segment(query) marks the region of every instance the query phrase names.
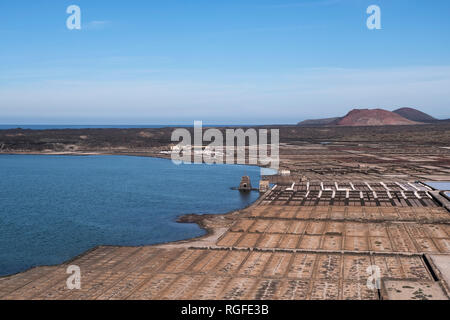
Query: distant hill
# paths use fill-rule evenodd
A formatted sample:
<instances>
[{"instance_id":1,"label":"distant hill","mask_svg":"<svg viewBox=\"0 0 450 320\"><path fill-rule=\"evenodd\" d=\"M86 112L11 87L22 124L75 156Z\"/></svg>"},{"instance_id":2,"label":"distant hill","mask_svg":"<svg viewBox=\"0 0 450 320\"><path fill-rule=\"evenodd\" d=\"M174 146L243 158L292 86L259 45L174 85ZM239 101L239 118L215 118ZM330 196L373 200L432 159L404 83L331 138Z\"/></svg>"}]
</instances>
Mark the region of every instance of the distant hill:
<instances>
[{"instance_id":1,"label":"distant hill","mask_svg":"<svg viewBox=\"0 0 450 320\"><path fill-rule=\"evenodd\" d=\"M393 112L403 117L412 121L422 122L426 123L430 123L438 121L438 120L431 116L425 113L413 108L401 108L399 109L393 111Z\"/></svg>"},{"instance_id":2,"label":"distant hill","mask_svg":"<svg viewBox=\"0 0 450 320\"><path fill-rule=\"evenodd\" d=\"M405 118L395 113L386 110L380 109L353 109L344 117L339 120L336 124L342 126L371 126L394 125L409 125L418 124L418 122L412 121Z\"/></svg>"},{"instance_id":3,"label":"distant hill","mask_svg":"<svg viewBox=\"0 0 450 320\"><path fill-rule=\"evenodd\" d=\"M382 109L352 109L347 115L343 117L308 120L303 121L297 124L300 126L371 126L396 125L408 125L421 124L422 122L410 120L396 113Z\"/></svg>"},{"instance_id":4,"label":"distant hill","mask_svg":"<svg viewBox=\"0 0 450 320\"><path fill-rule=\"evenodd\" d=\"M335 117L333 118L316 119L301 121L303 122L298 123L299 126L319 126L330 125L334 124L342 118L340 117Z\"/></svg>"}]
</instances>

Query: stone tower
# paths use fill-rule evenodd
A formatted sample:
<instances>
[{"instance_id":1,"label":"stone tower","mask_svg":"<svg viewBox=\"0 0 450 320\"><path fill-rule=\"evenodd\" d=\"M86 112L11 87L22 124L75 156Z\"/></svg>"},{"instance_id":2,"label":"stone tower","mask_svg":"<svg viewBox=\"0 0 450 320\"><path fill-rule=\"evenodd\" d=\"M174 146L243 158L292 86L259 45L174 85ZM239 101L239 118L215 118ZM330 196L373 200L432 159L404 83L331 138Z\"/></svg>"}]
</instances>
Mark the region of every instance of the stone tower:
<instances>
[{"instance_id":1,"label":"stone tower","mask_svg":"<svg viewBox=\"0 0 450 320\"><path fill-rule=\"evenodd\" d=\"M242 178L238 189L241 191L251 191L252 189L250 178L249 176L243 176Z\"/></svg>"}]
</instances>

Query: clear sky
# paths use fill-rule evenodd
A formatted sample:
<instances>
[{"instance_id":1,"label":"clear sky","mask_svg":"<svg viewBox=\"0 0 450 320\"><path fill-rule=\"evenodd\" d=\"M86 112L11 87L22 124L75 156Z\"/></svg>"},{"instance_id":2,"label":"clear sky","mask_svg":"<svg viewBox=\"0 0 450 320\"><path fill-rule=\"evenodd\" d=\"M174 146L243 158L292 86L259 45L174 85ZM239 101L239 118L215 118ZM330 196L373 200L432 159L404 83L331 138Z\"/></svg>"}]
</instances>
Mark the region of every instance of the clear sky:
<instances>
[{"instance_id":1,"label":"clear sky","mask_svg":"<svg viewBox=\"0 0 450 320\"><path fill-rule=\"evenodd\" d=\"M195 120L218 124L296 123L300 120L343 115L353 108L380 108L416 107L437 117L450 119L450 1L443 0L142 0L70 0L0 0L0 124L191 124ZM81 30L68 30L66 8L74 3L81 8ZM366 8L373 3L381 8L381 30L368 30Z\"/></svg>"}]
</instances>

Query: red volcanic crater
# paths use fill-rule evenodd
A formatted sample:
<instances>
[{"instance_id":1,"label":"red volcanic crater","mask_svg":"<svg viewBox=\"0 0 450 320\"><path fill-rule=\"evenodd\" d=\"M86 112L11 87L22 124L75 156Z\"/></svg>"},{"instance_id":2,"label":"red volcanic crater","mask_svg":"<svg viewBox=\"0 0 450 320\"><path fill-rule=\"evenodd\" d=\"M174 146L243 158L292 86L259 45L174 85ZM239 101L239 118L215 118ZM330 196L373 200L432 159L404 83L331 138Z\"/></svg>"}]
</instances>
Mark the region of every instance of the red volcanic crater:
<instances>
[{"instance_id":1,"label":"red volcanic crater","mask_svg":"<svg viewBox=\"0 0 450 320\"><path fill-rule=\"evenodd\" d=\"M396 113L381 109L354 109L345 116L337 121L335 125L346 126L372 126L395 125L410 125L419 124L419 122L412 121L405 118Z\"/></svg>"}]
</instances>

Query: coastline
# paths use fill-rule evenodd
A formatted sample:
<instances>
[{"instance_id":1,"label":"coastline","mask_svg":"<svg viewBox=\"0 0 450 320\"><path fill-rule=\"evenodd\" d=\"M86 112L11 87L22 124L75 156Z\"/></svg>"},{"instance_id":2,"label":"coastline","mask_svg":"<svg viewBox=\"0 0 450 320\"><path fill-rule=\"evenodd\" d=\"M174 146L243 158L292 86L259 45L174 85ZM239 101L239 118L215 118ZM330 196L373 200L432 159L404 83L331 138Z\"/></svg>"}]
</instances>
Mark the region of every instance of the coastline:
<instances>
[{"instance_id":1,"label":"coastline","mask_svg":"<svg viewBox=\"0 0 450 320\"><path fill-rule=\"evenodd\" d=\"M82 258L92 252L100 248L108 247L113 248L188 248L196 244L212 244L229 229L225 227L223 228L211 225L215 222L233 217L237 217L242 210L249 209L258 205L265 195L261 195L255 202L248 206L239 210L235 210L222 214L184 214L177 217L176 222L179 223L196 223L202 230L206 231L206 234L197 237L181 240L164 242L156 244L152 244L135 246L107 245L97 245L61 263L52 265L44 265L34 266L22 271L4 276L0 276L0 279L3 279L26 273L36 269L48 267L53 267L70 264L70 263ZM230 225L236 220L234 219L230 219Z\"/></svg>"},{"instance_id":2,"label":"coastline","mask_svg":"<svg viewBox=\"0 0 450 320\"><path fill-rule=\"evenodd\" d=\"M197 224L202 231L203 229L206 233L197 237L190 238L182 240L162 242L160 243L135 246L109 245L97 245L67 260L57 264L51 265L44 265L34 266L19 272L2 276L0 274L0 279L2 279L25 273L38 268L53 267L68 264L83 257L91 252L104 247L127 248L142 248L146 247L165 248L186 248L198 244L205 245L212 244L227 231L229 226L234 222L237 215L242 211L258 205L263 198L265 194L260 194L260 196L251 204L243 208L232 210L228 212L220 214L209 213L205 214L195 214L197 213L182 214L177 216L175 222L182 224ZM22 152L4 153L0 152L0 155L25 155L70 156L124 156L143 157L170 160L170 156L166 154L144 155L140 155L133 153L119 153L85 152Z\"/></svg>"}]
</instances>

